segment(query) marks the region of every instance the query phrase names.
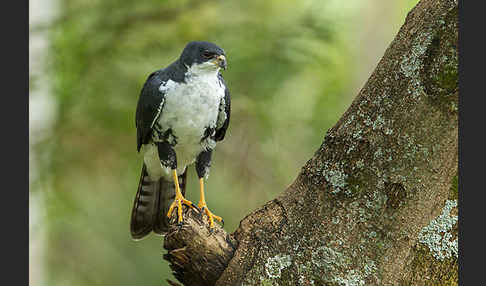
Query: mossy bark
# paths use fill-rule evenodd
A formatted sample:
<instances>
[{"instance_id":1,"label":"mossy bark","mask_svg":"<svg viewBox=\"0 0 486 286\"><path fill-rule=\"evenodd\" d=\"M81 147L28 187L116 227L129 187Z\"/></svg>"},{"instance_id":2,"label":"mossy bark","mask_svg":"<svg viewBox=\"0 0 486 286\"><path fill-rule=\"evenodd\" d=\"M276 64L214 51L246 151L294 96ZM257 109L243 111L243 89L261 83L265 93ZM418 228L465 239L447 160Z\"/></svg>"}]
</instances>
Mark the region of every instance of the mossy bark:
<instances>
[{"instance_id":1,"label":"mossy bark","mask_svg":"<svg viewBox=\"0 0 486 286\"><path fill-rule=\"evenodd\" d=\"M280 195L243 219L238 229L230 236L237 248L215 285L448 285L457 283L457 259L442 261L436 260L418 240L421 230L440 214L448 197L452 179L457 172L458 154L458 111L457 1L449 0L422 0L408 15L404 24L362 90L335 126L328 131L321 146L306 164L292 185ZM416 273L426 274L426 280ZM197 224L189 227L197 230ZM200 271L212 271L208 267ZM186 266L190 268L190 258Z\"/></svg>"},{"instance_id":2,"label":"mossy bark","mask_svg":"<svg viewBox=\"0 0 486 286\"><path fill-rule=\"evenodd\" d=\"M426 245L418 242L412 249L408 258L407 267L404 273L405 275L398 285L458 285L458 258L453 256L443 259L437 259ZM458 197L458 176L456 175L452 181L448 199L450 200L457 201ZM458 238L458 225L456 222L450 231L453 240ZM457 216L458 212L457 207L451 211L451 216Z\"/></svg>"}]
</instances>

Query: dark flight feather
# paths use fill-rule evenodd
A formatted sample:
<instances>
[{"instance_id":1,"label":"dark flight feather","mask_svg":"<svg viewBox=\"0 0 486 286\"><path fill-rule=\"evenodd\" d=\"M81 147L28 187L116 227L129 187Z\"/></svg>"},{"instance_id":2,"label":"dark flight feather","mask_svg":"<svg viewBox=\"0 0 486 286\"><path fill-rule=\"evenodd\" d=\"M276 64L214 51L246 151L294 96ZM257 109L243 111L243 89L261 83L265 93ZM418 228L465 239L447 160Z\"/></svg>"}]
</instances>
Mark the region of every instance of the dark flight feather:
<instances>
[{"instance_id":1,"label":"dark flight feather","mask_svg":"<svg viewBox=\"0 0 486 286\"><path fill-rule=\"evenodd\" d=\"M218 77L224 86L225 88L224 105L225 103L224 109L220 112L224 111L226 114L226 119L221 127L216 129L215 139L216 141L220 141L224 139L227 129L229 125L231 109L231 105L230 94L229 90L226 85L223 76L219 72Z\"/></svg>"}]
</instances>

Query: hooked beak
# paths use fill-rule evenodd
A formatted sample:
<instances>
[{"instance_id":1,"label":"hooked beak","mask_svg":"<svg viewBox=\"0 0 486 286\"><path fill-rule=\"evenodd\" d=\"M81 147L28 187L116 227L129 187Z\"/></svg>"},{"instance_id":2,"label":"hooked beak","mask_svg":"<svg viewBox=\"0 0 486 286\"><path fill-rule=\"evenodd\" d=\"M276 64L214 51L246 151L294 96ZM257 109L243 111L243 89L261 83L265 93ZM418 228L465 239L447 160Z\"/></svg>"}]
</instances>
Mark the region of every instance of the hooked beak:
<instances>
[{"instance_id":1,"label":"hooked beak","mask_svg":"<svg viewBox=\"0 0 486 286\"><path fill-rule=\"evenodd\" d=\"M216 64L217 62L218 66L224 70L226 70L227 66L227 64L226 57L223 55L219 55L216 59Z\"/></svg>"}]
</instances>

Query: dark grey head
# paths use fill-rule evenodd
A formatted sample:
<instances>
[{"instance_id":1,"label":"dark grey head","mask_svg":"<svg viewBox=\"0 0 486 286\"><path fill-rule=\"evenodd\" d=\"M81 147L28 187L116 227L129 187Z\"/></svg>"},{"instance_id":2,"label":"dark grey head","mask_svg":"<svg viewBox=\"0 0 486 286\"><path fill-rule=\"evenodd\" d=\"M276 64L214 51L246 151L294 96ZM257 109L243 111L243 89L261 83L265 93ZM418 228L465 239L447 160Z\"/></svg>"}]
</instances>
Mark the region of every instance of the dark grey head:
<instances>
[{"instance_id":1,"label":"dark grey head","mask_svg":"<svg viewBox=\"0 0 486 286\"><path fill-rule=\"evenodd\" d=\"M215 44L209 42L199 41L194 41L188 43L184 49L180 57L180 61L185 65L190 68L194 64L204 64L200 66L210 69L217 69L221 68L226 69L227 62L226 61L226 56L224 50Z\"/></svg>"}]
</instances>

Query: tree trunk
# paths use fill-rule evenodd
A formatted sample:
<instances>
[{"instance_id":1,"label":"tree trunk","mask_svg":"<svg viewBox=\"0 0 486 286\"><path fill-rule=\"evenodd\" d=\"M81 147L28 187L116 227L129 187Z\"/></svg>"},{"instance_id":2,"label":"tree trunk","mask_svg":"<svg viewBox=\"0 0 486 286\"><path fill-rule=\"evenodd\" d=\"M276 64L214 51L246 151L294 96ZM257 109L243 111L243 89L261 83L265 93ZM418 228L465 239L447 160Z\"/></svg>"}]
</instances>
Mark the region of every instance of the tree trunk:
<instances>
[{"instance_id":1,"label":"tree trunk","mask_svg":"<svg viewBox=\"0 0 486 286\"><path fill-rule=\"evenodd\" d=\"M458 57L457 52L458 30L458 2L451 0L422 0L408 15L404 24L362 90L335 126L328 131L321 146L307 163L291 186L276 198L244 218L235 232L229 236L219 227L212 235L193 212L188 212L186 217L190 217L182 228L173 227L163 246L170 251L165 257L170 262L178 281L188 285L457 285L457 193L451 192L451 182L457 172L458 156Z\"/></svg>"}]
</instances>

